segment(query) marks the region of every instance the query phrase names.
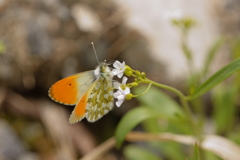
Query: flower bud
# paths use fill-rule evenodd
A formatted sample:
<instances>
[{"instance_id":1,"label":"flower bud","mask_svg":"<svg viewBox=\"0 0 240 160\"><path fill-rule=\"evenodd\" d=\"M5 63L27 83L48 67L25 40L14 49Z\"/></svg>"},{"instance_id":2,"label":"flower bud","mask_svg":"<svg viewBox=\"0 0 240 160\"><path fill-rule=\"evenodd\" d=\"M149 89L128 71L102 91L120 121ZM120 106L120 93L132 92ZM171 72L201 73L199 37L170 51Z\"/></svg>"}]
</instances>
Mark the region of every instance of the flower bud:
<instances>
[{"instance_id":1,"label":"flower bud","mask_svg":"<svg viewBox=\"0 0 240 160\"><path fill-rule=\"evenodd\" d=\"M125 70L130 71L132 71L131 67L130 67L127 65L125 65Z\"/></svg>"},{"instance_id":2,"label":"flower bud","mask_svg":"<svg viewBox=\"0 0 240 160\"><path fill-rule=\"evenodd\" d=\"M138 85L138 83L134 82L132 83L132 87L137 87Z\"/></svg>"},{"instance_id":3,"label":"flower bud","mask_svg":"<svg viewBox=\"0 0 240 160\"><path fill-rule=\"evenodd\" d=\"M130 93L131 94L127 94L125 98L125 100L129 100L132 99L133 95Z\"/></svg>"},{"instance_id":4,"label":"flower bud","mask_svg":"<svg viewBox=\"0 0 240 160\"><path fill-rule=\"evenodd\" d=\"M132 71L130 70L126 70L125 69L124 74L129 77L132 76Z\"/></svg>"},{"instance_id":5,"label":"flower bud","mask_svg":"<svg viewBox=\"0 0 240 160\"><path fill-rule=\"evenodd\" d=\"M136 75L139 76L141 75L140 71L136 70Z\"/></svg>"},{"instance_id":6,"label":"flower bud","mask_svg":"<svg viewBox=\"0 0 240 160\"><path fill-rule=\"evenodd\" d=\"M146 73L144 72L141 73L142 77L142 78L146 78Z\"/></svg>"},{"instance_id":7,"label":"flower bud","mask_svg":"<svg viewBox=\"0 0 240 160\"><path fill-rule=\"evenodd\" d=\"M141 83L141 80L139 78L135 78L134 81L137 83Z\"/></svg>"}]
</instances>

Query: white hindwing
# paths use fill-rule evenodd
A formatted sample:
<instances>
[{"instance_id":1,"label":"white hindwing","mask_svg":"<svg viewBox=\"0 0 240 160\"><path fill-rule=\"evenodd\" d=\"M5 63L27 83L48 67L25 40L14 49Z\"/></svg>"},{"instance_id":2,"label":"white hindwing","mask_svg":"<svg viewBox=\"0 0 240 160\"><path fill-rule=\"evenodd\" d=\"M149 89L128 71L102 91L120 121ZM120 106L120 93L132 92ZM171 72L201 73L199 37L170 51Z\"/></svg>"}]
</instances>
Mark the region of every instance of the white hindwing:
<instances>
[{"instance_id":1,"label":"white hindwing","mask_svg":"<svg viewBox=\"0 0 240 160\"><path fill-rule=\"evenodd\" d=\"M97 80L97 82L88 99L86 110L86 119L90 122L94 122L101 118L104 115L108 113L112 109L114 105L113 100L114 100L113 93L112 80L112 76L108 76L107 75L103 76L99 76Z\"/></svg>"}]
</instances>

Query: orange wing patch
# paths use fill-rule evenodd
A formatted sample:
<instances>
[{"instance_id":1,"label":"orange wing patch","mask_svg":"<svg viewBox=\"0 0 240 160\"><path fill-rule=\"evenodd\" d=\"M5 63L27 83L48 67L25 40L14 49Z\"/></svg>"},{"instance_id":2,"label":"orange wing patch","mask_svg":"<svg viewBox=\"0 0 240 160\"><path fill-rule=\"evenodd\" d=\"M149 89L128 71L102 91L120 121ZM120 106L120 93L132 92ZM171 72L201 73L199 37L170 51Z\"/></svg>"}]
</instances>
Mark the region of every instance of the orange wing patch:
<instances>
[{"instance_id":1,"label":"orange wing patch","mask_svg":"<svg viewBox=\"0 0 240 160\"><path fill-rule=\"evenodd\" d=\"M72 124L77 122L81 120L85 117L86 108L89 96L90 96L90 94L95 86L97 82L97 80L96 80L87 91L82 97L81 99L75 107L69 119L69 123Z\"/></svg>"},{"instance_id":2,"label":"orange wing patch","mask_svg":"<svg viewBox=\"0 0 240 160\"><path fill-rule=\"evenodd\" d=\"M85 110L88 98L87 94L86 92L79 102L76 107L75 112L76 116L83 116L85 114Z\"/></svg>"},{"instance_id":3,"label":"orange wing patch","mask_svg":"<svg viewBox=\"0 0 240 160\"><path fill-rule=\"evenodd\" d=\"M78 95L78 89L79 91L77 79L80 76L76 74L77 75L70 76L61 80L57 82L53 85L52 86L49 90L49 95L53 100L58 102L61 103L68 105L73 105L77 103L79 99L77 98L80 98L76 95Z\"/></svg>"}]
</instances>

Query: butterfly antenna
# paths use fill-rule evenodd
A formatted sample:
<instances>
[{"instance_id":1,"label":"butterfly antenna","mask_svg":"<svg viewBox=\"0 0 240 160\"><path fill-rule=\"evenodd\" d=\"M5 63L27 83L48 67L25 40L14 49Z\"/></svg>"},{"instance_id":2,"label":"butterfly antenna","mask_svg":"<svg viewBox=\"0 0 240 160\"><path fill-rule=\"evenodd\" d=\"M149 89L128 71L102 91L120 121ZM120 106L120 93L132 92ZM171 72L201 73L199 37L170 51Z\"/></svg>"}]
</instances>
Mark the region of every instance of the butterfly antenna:
<instances>
[{"instance_id":1,"label":"butterfly antenna","mask_svg":"<svg viewBox=\"0 0 240 160\"><path fill-rule=\"evenodd\" d=\"M95 54L98 64L100 64L98 59L97 54L95 49L94 44L92 41L91 43Z\"/></svg>"},{"instance_id":2,"label":"butterfly antenna","mask_svg":"<svg viewBox=\"0 0 240 160\"><path fill-rule=\"evenodd\" d=\"M110 65L114 63L116 61L114 60L110 60L112 61L108 62L108 65Z\"/></svg>"}]
</instances>

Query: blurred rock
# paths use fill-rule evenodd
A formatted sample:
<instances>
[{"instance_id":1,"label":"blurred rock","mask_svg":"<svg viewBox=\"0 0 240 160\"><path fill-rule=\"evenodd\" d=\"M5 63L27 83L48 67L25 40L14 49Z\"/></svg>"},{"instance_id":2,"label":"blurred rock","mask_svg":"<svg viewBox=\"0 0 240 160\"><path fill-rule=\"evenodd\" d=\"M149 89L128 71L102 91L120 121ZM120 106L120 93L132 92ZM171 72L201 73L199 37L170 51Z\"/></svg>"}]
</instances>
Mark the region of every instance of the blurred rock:
<instances>
[{"instance_id":1,"label":"blurred rock","mask_svg":"<svg viewBox=\"0 0 240 160\"><path fill-rule=\"evenodd\" d=\"M28 20L26 27L27 31L27 38L30 49L30 53L34 55L41 56L41 57L46 59L50 56L53 51L53 46L52 46L50 38L47 32L46 24L50 23L50 17L46 14L42 14L44 13L37 15L36 19L32 18Z\"/></svg>"},{"instance_id":2,"label":"blurred rock","mask_svg":"<svg viewBox=\"0 0 240 160\"><path fill-rule=\"evenodd\" d=\"M181 0L177 1L173 0L166 1L162 0L151 0L147 1L143 0L136 1L121 0L115 1L123 11L125 18L125 22L128 27L136 30L140 32L148 41L148 46L150 50L149 55L160 63L164 63L166 67L166 76L172 80L177 81L180 79L185 78L188 74L188 68L186 59L183 54L181 48L181 35L178 28L177 28L171 24L171 19L173 15L176 18L180 17L180 14L183 17L190 17L196 20L198 24L190 33L188 40L187 40L194 54L193 57L194 64L193 68L196 72L204 65L203 61L207 52L207 50L214 41L220 36L218 26L214 16L212 12L214 8L215 3L212 1L202 0L204 1L194 0L191 1L187 0Z\"/></svg>"},{"instance_id":3,"label":"blurred rock","mask_svg":"<svg viewBox=\"0 0 240 160\"><path fill-rule=\"evenodd\" d=\"M2 155L7 158L13 160L39 160L39 157L36 155L27 151L25 147L22 143L18 138L15 133L11 127L6 121L2 120L0 120L0 155Z\"/></svg>"},{"instance_id":4,"label":"blurred rock","mask_svg":"<svg viewBox=\"0 0 240 160\"><path fill-rule=\"evenodd\" d=\"M6 9L7 5L9 2L9 0L0 0L0 16L2 12Z\"/></svg>"},{"instance_id":5,"label":"blurred rock","mask_svg":"<svg viewBox=\"0 0 240 160\"><path fill-rule=\"evenodd\" d=\"M30 154L25 154L19 157L17 160L40 160L40 158L37 154L33 153L28 153Z\"/></svg>"},{"instance_id":6,"label":"blurred rock","mask_svg":"<svg viewBox=\"0 0 240 160\"><path fill-rule=\"evenodd\" d=\"M26 152L26 150L24 146L22 144L18 139L16 135L9 125L8 124L8 123L2 120L0 122L0 154L4 155L4 156L9 158L12 159L17 159L18 157Z\"/></svg>"},{"instance_id":7,"label":"blurred rock","mask_svg":"<svg viewBox=\"0 0 240 160\"><path fill-rule=\"evenodd\" d=\"M49 10L53 10L57 16L63 20L66 20L70 18L70 15L68 7L60 0L43 0L44 4L48 7L51 9Z\"/></svg>"},{"instance_id":8,"label":"blurred rock","mask_svg":"<svg viewBox=\"0 0 240 160\"><path fill-rule=\"evenodd\" d=\"M220 27L221 25L220 29L225 35L232 38L236 38L236 36L239 36L240 30L240 16L239 12L240 8L240 1L236 0L223 0L225 1L220 1L217 3L216 4L216 10L215 12L218 16L217 20L218 20Z\"/></svg>"},{"instance_id":9,"label":"blurred rock","mask_svg":"<svg viewBox=\"0 0 240 160\"><path fill-rule=\"evenodd\" d=\"M74 18L77 24L79 29L84 32L89 32L93 33L98 34L102 31L103 26L101 22L100 21L99 17L96 13L96 12L92 10L89 6L80 3L73 6L71 11L72 15Z\"/></svg>"}]
</instances>

